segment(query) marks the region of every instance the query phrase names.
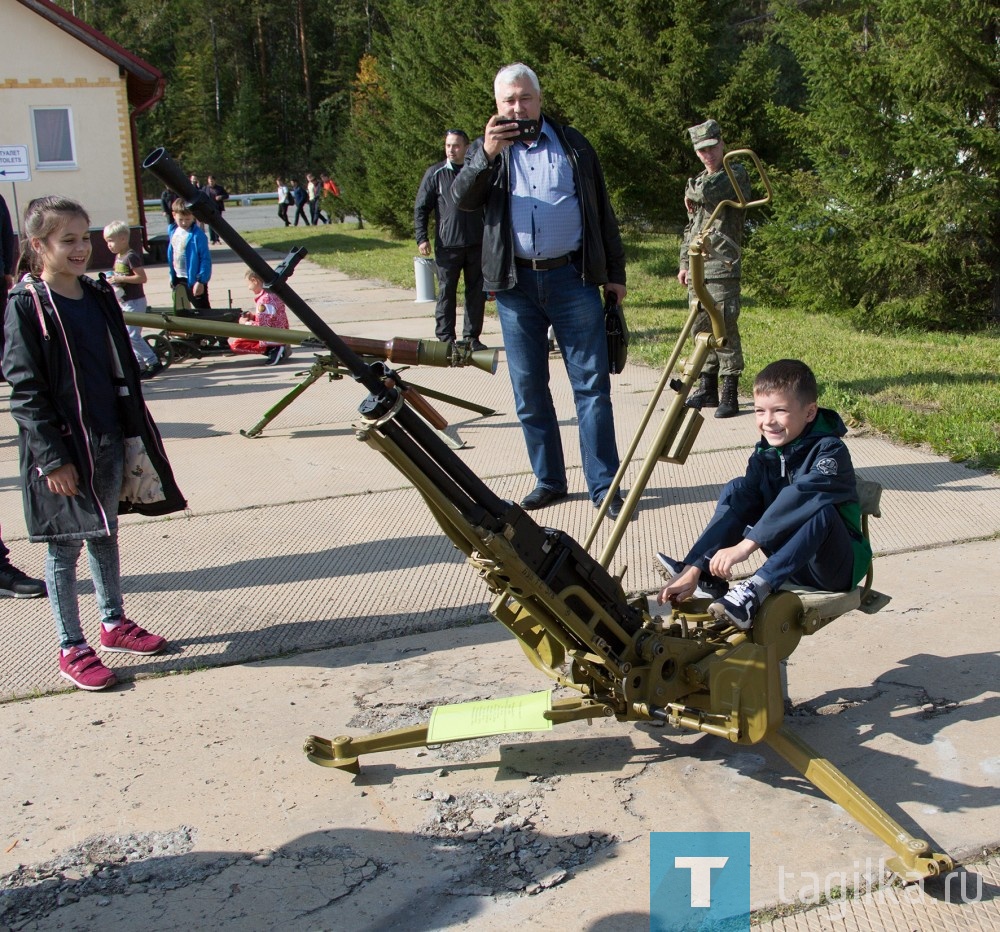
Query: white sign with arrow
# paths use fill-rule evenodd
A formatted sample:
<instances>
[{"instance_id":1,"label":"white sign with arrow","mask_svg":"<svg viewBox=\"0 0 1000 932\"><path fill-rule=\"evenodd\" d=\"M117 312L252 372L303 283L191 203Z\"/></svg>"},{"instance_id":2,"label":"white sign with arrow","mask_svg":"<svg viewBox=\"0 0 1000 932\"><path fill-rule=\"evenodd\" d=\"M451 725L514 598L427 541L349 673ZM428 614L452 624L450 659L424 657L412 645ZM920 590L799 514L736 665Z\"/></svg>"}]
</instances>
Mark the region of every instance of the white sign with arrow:
<instances>
[{"instance_id":1,"label":"white sign with arrow","mask_svg":"<svg viewBox=\"0 0 1000 932\"><path fill-rule=\"evenodd\" d=\"M0 146L0 181L30 181L31 177L27 146Z\"/></svg>"}]
</instances>

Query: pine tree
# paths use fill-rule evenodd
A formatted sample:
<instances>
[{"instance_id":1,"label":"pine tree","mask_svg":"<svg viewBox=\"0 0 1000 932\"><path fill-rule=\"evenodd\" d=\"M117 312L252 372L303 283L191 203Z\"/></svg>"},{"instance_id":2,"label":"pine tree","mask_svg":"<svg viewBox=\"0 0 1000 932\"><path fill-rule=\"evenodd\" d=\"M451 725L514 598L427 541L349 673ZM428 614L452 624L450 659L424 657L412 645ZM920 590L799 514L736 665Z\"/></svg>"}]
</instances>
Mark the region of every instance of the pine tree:
<instances>
[{"instance_id":1,"label":"pine tree","mask_svg":"<svg viewBox=\"0 0 1000 932\"><path fill-rule=\"evenodd\" d=\"M494 14L488 5L457 10L437 3L413 3L408 0L388 0L382 9L388 26L373 37L373 53L359 69L349 131L344 134L338 156L339 171L349 173L352 185L363 185L353 193L366 217L405 238L413 234L413 204L421 178L429 164L442 159L444 130L460 127L475 139L492 111L490 92L493 72L486 63L495 52Z\"/></svg>"},{"instance_id":2,"label":"pine tree","mask_svg":"<svg viewBox=\"0 0 1000 932\"><path fill-rule=\"evenodd\" d=\"M801 112L785 112L786 122L811 166L780 177L773 221L756 240L756 260L746 263L752 277L809 306L851 310L866 327L969 327L1000 319L1000 30L995 5L979 0L874 0L812 11L792 4L780 8L778 29L802 68L808 98Z\"/></svg>"},{"instance_id":3,"label":"pine tree","mask_svg":"<svg viewBox=\"0 0 1000 932\"><path fill-rule=\"evenodd\" d=\"M558 119L572 122L588 137L600 155L613 201L621 218L642 225L681 227L685 221L682 196L686 177L699 169L685 128L713 117L721 122L730 141L743 146L780 138L778 127L761 119L761 103L770 100L778 69L758 63L770 53L765 31L755 24L764 4L693 0L555 0L543 5L531 0L510 0L502 6L503 25L500 32L507 61L522 59L537 71L542 81L544 109Z\"/></svg>"}]
</instances>

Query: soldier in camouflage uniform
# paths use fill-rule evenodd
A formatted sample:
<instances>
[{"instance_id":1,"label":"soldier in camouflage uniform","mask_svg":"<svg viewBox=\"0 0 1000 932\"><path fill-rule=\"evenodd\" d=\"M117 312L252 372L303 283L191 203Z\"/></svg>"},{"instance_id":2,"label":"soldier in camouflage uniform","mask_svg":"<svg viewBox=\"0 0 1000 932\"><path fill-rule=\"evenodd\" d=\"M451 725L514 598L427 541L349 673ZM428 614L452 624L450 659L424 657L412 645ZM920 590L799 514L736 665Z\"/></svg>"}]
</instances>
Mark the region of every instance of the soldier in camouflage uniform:
<instances>
[{"instance_id":1,"label":"soldier in camouflage uniform","mask_svg":"<svg viewBox=\"0 0 1000 932\"><path fill-rule=\"evenodd\" d=\"M689 407L716 407L715 417L731 417L739 414L738 385L744 366L738 323L740 304L741 253L745 212L741 209L726 206L715 221L715 226L729 241L718 236L712 245L712 253L705 261L706 288L713 299L723 308L728 344L727 348L711 352L700 375L700 384L687 401ZM688 129L697 155L706 169L696 177L688 179L685 191L685 204L689 218L681 243L678 281L689 288L689 301L697 302L689 277L688 249L691 238L700 232L718 204L724 200L737 198L727 174L722 165L725 148L719 124L713 119ZM748 173L742 165L734 164L731 168L745 200L750 200L751 192ZM712 330L709 317L703 309L695 319L693 330L695 334ZM719 392L719 375L723 377L721 402Z\"/></svg>"}]
</instances>

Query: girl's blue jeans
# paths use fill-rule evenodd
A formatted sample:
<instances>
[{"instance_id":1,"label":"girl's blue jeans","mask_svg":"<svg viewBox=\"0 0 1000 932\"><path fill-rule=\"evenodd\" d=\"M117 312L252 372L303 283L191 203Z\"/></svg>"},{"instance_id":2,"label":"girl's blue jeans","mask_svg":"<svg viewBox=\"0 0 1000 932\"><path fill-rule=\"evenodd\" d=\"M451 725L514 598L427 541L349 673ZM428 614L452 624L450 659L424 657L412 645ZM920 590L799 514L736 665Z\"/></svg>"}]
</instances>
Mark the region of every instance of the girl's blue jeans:
<instances>
[{"instance_id":1,"label":"girl's blue jeans","mask_svg":"<svg viewBox=\"0 0 1000 932\"><path fill-rule=\"evenodd\" d=\"M123 611L117 529L117 512L123 478L124 442L121 433L100 435L92 434L90 438L95 455L94 487L98 498L107 515L110 536L79 540L49 542L45 570L45 577L51 606L61 647L66 648L87 642L81 627L77 589L77 565L82 548L85 542L101 619L108 620L123 617Z\"/></svg>"}]
</instances>

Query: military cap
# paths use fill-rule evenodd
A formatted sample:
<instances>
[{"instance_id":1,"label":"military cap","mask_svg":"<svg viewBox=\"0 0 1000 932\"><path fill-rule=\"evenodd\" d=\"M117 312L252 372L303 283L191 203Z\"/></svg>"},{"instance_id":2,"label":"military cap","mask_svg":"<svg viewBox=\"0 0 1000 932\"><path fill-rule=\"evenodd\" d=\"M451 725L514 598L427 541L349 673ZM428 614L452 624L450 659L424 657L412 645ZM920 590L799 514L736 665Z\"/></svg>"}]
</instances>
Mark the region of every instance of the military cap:
<instances>
[{"instance_id":1,"label":"military cap","mask_svg":"<svg viewBox=\"0 0 1000 932\"><path fill-rule=\"evenodd\" d=\"M722 138L722 133L719 124L714 120L710 119L701 124L688 128L695 151L716 145Z\"/></svg>"}]
</instances>

